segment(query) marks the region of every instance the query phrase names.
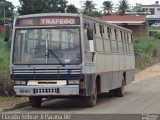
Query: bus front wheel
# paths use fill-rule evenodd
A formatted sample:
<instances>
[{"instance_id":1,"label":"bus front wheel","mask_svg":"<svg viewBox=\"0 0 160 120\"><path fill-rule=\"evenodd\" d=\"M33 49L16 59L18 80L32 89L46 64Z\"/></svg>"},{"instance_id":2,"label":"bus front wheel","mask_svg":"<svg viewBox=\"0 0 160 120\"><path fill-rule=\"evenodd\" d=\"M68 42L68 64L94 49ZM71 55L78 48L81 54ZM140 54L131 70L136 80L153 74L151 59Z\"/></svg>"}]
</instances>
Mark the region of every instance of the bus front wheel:
<instances>
[{"instance_id":1,"label":"bus front wheel","mask_svg":"<svg viewBox=\"0 0 160 120\"><path fill-rule=\"evenodd\" d=\"M96 105L97 101L97 88L95 84L94 91L93 95L85 97L85 103L87 107L92 107Z\"/></svg>"},{"instance_id":2,"label":"bus front wheel","mask_svg":"<svg viewBox=\"0 0 160 120\"><path fill-rule=\"evenodd\" d=\"M30 105L33 107L40 107L42 102L42 98L40 97L31 96L29 97Z\"/></svg>"}]
</instances>

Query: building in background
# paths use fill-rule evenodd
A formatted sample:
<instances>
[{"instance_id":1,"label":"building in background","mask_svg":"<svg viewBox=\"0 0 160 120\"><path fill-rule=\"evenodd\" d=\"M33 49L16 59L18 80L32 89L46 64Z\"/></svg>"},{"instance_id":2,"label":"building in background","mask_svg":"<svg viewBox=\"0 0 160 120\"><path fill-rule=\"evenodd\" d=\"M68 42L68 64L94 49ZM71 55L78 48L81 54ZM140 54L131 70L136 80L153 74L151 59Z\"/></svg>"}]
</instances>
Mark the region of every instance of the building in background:
<instances>
[{"instance_id":1,"label":"building in background","mask_svg":"<svg viewBox=\"0 0 160 120\"><path fill-rule=\"evenodd\" d=\"M133 31L133 36L136 37L143 36L147 36L147 30L146 25L145 16L103 16L99 18L102 20L113 24L114 24L124 27Z\"/></svg>"},{"instance_id":2,"label":"building in background","mask_svg":"<svg viewBox=\"0 0 160 120\"><path fill-rule=\"evenodd\" d=\"M142 5L142 11L146 12L150 12L152 16L153 15L160 15L160 8L159 1L155 1L155 4L149 5Z\"/></svg>"}]
</instances>

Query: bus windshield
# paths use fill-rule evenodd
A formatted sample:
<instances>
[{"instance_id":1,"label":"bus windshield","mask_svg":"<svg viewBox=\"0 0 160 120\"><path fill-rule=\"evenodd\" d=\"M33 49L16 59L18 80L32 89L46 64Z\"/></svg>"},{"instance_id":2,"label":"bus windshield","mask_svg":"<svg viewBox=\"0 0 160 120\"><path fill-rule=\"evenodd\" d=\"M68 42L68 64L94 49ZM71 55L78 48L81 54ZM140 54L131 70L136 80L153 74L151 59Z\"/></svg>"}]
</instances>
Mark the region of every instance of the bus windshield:
<instances>
[{"instance_id":1,"label":"bus windshield","mask_svg":"<svg viewBox=\"0 0 160 120\"><path fill-rule=\"evenodd\" d=\"M58 65L75 64L79 64L81 63L80 40L80 33L78 28L54 29L52 28L44 28L42 29L17 29L15 34L14 47L13 64L54 64Z\"/></svg>"}]
</instances>

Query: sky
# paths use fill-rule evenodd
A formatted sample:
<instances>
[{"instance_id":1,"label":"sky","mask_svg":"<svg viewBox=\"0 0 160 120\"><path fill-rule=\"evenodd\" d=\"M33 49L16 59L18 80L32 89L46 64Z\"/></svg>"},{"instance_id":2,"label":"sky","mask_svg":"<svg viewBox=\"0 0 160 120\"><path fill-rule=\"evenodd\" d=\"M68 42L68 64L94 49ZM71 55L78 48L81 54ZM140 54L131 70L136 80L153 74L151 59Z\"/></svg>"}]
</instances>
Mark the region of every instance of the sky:
<instances>
[{"instance_id":1,"label":"sky","mask_svg":"<svg viewBox=\"0 0 160 120\"><path fill-rule=\"evenodd\" d=\"M138 3L141 3L145 5L152 4L154 4L156 0L132 0L128 0L128 4L129 2L130 6L134 6L137 2L138 1ZM81 8L82 2L86 0L66 0L70 3L68 4L74 4L76 7ZM104 0L92 0L95 4L96 2L97 7L96 5L96 8L101 9L102 7L102 5L103 1L106 1ZM11 2L14 4L12 5L18 6L19 4L19 0L6 0ZM118 4L118 1L120 0L111 0L114 4L114 5ZM160 0L159 1L160 3Z\"/></svg>"}]
</instances>

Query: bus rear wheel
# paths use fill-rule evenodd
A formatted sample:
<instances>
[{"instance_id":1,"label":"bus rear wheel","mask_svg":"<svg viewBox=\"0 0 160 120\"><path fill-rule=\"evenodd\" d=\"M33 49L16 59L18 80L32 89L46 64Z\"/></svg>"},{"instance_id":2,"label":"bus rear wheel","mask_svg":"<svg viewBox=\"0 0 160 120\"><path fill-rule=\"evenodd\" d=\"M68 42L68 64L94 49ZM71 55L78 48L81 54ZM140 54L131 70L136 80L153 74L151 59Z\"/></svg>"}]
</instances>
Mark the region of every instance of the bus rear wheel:
<instances>
[{"instance_id":1,"label":"bus rear wheel","mask_svg":"<svg viewBox=\"0 0 160 120\"><path fill-rule=\"evenodd\" d=\"M125 82L124 84L124 80L123 78L121 87L114 89L109 91L109 96L112 97L123 97L125 92L124 93Z\"/></svg>"},{"instance_id":2,"label":"bus rear wheel","mask_svg":"<svg viewBox=\"0 0 160 120\"><path fill-rule=\"evenodd\" d=\"M41 106L42 100L42 98L40 97L30 96L29 98L30 104L31 106L36 108Z\"/></svg>"},{"instance_id":3,"label":"bus rear wheel","mask_svg":"<svg viewBox=\"0 0 160 120\"><path fill-rule=\"evenodd\" d=\"M115 93L117 97L123 97L125 93L124 90L125 86L124 79L122 80L122 84L120 88L115 89Z\"/></svg>"},{"instance_id":4,"label":"bus rear wheel","mask_svg":"<svg viewBox=\"0 0 160 120\"><path fill-rule=\"evenodd\" d=\"M93 95L85 97L85 103L87 107L92 107L96 105L97 101L97 88L95 84L94 91Z\"/></svg>"},{"instance_id":5,"label":"bus rear wheel","mask_svg":"<svg viewBox=\"0 0 160 120\"><path fill-rule=\"evenodd\" d=\"M113 90L109 90L109 96L112 97L116 96L116 93L114 88Z\"/></svg>"}]
</instances>

